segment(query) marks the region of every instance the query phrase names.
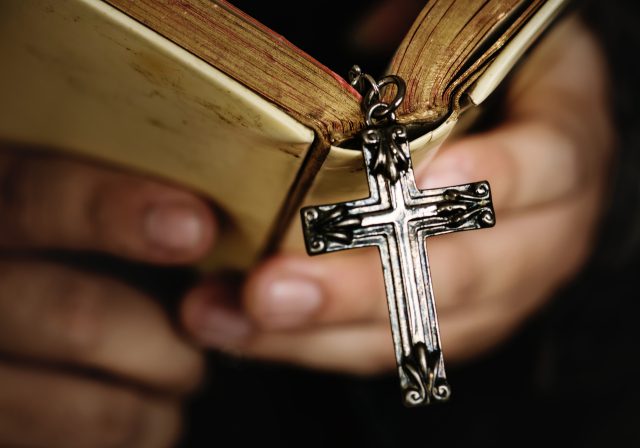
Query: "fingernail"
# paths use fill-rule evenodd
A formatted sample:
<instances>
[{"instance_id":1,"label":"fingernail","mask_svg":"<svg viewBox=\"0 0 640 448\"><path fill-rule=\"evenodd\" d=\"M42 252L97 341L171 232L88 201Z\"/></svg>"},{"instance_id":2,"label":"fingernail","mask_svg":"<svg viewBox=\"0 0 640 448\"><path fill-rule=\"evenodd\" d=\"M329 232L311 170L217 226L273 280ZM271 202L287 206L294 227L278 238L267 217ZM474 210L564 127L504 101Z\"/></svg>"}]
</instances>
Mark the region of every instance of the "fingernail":
<instances>
[{"instance_id":1,"label":"fingernail","mask_svg":"<svg viewBox=\"0 0 640 448\"><path fill-rule=\"evenodd\" d=\"M296 278L274 280L265 290L259 304L259 312L266 324L273 328L281 329L298 327L308 321L311 316L318 310L322 302L323 296L320 286L311 280Z\"/></svg>"},{"instance_id":2,"label":"fingernail","mask_svg":"<svg viewBox=\"0 0 640 448\"><path fill-rule=\"evenodd\" d=\"M155 245L171 250L187 250L196 247L202 240L204 232L204 225L199 215L189 206L181 204L173 204L169 205L156 205L147 210L144 225L144 229L149 240Z\"/></svg>"},{"instance_id":3,"label":"fingernail","mask_svg":"<svg viewBox=\"0 0 640 448\"><path fill-rule=\"evenodd\" d=\"M222 308L208 308L200 318L200 337L204 343L216 346L227 347L232 347L247 338L250 334L252 330L250 322L242 315L236 312Z\"/></svg>"}]
</instances>

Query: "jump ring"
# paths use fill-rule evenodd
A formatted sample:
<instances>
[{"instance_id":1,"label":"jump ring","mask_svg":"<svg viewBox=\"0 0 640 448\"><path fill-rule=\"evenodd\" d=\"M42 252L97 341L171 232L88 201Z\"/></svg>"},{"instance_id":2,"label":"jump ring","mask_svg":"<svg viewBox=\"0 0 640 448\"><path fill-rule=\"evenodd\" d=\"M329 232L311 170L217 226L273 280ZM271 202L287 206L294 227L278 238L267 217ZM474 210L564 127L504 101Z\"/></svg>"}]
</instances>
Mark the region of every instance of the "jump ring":
<instances>
[{"instance_id":1,"label":"jump ring","mask_svg":"<svg viewBox=\"0 0 640 448\"><path fill-rule=\"evenodd\" d=\"M380 100L380 90L374 78L370 75L362 72L359 66L355 65L349 70L350 85L358 90L362 94L366 93L368 97L374 98L376 102ZM365 89L365 80L368 84L368 88Z\"/></svg>"},{"instance_id":2,"label":"jump ring","mask_svg":"<svg viewBox=\"0 0 640 448\"><path fill-rule=\"evenodd\" d=\"M382 124L387 120L394 122L396 119L395 111L391 110L389 105L385 103L377 103L367 109L365 116L365 122L368 127L378 126ZM387 112L381 113L384 111L377 112L377 110L382 108Z\"/></svg>"}]
</instances>

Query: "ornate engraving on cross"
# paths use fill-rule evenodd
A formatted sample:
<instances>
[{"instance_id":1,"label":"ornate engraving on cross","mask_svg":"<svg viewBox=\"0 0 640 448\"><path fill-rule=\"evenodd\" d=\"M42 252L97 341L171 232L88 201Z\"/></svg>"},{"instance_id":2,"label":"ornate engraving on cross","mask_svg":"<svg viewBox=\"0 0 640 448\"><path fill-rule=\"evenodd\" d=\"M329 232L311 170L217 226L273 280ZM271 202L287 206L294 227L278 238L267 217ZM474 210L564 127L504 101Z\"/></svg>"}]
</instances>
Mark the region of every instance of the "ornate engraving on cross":
<instances>
[{"instance_id":1,"label":"ornate engraving on cross","mask_svg":"<svg viewBox=\"0 0 640 448\"><path fill-rule=\"evenodd\" d=\"M393 123L385 127L369 129L363 132L363 151L370 193L369 198L345 203L305 207L301 211L306 248L310 255L369 246L377 246L381 257L393 340L403 399L406 406L415 406L448 399L450 391L445 372L425 242L426 237L459 231L490 227L495 223L489 185L485 181L463 185L421 191L417 189L412 168L406 131L402 125Z\"/></svg>"}]
</instances>

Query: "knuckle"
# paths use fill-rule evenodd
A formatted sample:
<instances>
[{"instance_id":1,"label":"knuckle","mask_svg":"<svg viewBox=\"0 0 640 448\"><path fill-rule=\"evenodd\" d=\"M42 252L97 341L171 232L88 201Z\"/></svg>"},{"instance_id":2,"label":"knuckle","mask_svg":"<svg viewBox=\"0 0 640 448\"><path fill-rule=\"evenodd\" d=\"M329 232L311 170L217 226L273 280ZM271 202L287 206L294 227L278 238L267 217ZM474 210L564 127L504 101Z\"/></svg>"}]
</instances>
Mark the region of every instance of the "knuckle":
<instances>
[{"instance_id":1,"label":"knuckle","mask_svg":"<svg viewBox=\"0 0 640 448\"><path fill-rule=\"evenodd\" d=\"M559 185L558 196L569 195L586 180L589 173L587 159L579 147L579 140L573 133L553 121L547 124L548 130L549 146L554 148L556 169L556 172L563 174L560 180L565 179L564 183Z\"/></svg>"},{"instance_id":2,"label":"knuckle","mask_svg":"<svg viewBox=\"0 0 640 448\"><path fill-rule=\"evenodd\" d=\"M26 157L11 154L0 162L0 213L3 218L0 222L3 238L7 242L24 240L28 234L34 220L33 208L29 207L33 194L30 187L30 165Z\"/></svg>"},{"instance_id":3,"label":"knuckle","mask_svg":"<svg viewBox=\"0 0 640 448\"><path fill-rule=\"evenodd\" d=\"M89 238L95 238L98 242L110 236L111 227L109 221L109 206L113 200L112 188L109 182L97 182L90 188L85 197L84 203L82 205L83 220L87 225L87 230Z\"/></svg>"},{"instance_id":4,"label":"knuckle","mask_svg":"<svg viewBox=\"0 0 640 448\"><path fill-rule=\"evenodd\" d=\"M324 302L315 316L320 323L361 322L367 322L386 315L387 309L385 294L384 275L378 252L375 248L362 248L352 253L341 254L333 260L328 259L323 261L323 268L319 270L322 274L319 280Z\"/></svg>"},{"instance_id":5,"label":"knuckle","mask_svg":"<svg viewBox=\"0 0 640 448\"><path fill-rule=\"evenodd\" d=\"M355 329L351 329L341 332L336 340L342 347L327 348L327 353L333 356L332 366L335 370L348 372L352 374L363 376L371 376L390 372L396 365L394 347L391 337L390 325L388 321L383 323L374 323ZM319 362L327 362L320 359Z\"/></svg>"},{"instance_id":6,"label":"knuckle","mask_svg":"<svg viewBox=\"0 0 640 448\"><path fill-rule=\"evenodd\" d=\"M365 284L367 289L368 293L363 296L356 291L353 295L363 297L359 300L354 300L356 308L352 316L359 317L364 320L383 318L388 315L388 307L386 297L384 279L384 274L379 254L373 247L366 259L361 260L363 284L353 286L359 290Z\"/></svg>"},{"instance_id":7,"label":"knuckle","mask_svg":"<svg viewBox=\"0 0 640 448\"><path fill-rule=\"evenodd\" d=\"M113 289L108 283L101 279L87 277L71 271L65 272L55 272L56 276L51 283L52 291L50 305L46 310L53 340L59 345L66 355L74 359L84 359L99 351L106 338L106 314L107 297Z\"/></svg>"}]
</instances>

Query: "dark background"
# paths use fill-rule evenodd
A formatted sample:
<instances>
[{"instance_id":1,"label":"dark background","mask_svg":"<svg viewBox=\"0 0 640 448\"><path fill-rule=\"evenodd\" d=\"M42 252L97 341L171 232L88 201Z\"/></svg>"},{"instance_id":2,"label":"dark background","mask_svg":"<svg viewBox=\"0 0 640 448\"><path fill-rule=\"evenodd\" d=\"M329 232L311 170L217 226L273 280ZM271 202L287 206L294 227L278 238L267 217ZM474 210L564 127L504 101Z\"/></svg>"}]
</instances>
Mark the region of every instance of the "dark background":
<instances>
[{"instance_id":1,"label":"dark background","mask_svg":"<svg viewBox=\"0 0 640 448\"><path fill-rule=\"evenodd\" d=\"M637 322L640 311L637 283L640 276L640 125L637 112L640 42L640 15L634 3L584 2L576 5L605 48L612 75L612 110L618 127L619 147L614 179L598 245L587 268L508 343L485 357L461 366L447 366L453 393L450 403L412 410L402 408L397 375L363 379L253 362L216 354L210 355L210 379L190 405L185 447L245 446L257 441L281 447L343 446L394 447L410 444L429 446L528 446L564 443L569 446L640 446L639 329ZM288 2L234 2L243 10L280 33L344 77L351 64L358 63L372 73L382 73L390 55L361 55L345 45L348 28L373 1L330 1L305 3L293 8ZM308 20L295 20L303 10Z\"/></svg>"}]
</instances>

